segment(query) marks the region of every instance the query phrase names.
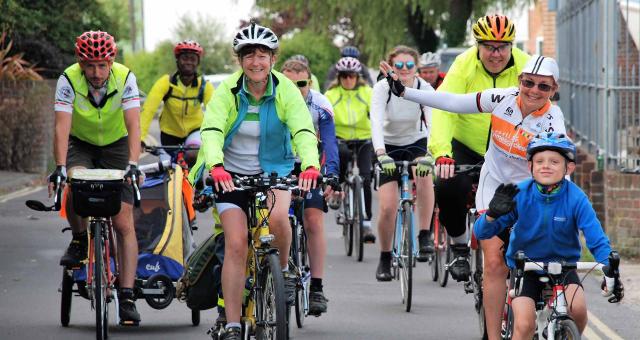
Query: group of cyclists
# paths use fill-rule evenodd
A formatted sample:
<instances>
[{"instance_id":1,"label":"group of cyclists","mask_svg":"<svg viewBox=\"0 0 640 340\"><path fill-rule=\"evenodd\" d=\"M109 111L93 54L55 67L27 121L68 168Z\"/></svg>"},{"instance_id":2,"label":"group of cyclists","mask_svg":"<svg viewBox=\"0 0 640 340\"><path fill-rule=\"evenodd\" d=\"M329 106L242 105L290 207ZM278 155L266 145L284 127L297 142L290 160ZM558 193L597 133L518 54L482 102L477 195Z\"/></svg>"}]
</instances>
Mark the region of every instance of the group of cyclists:
<instances>
[{"instance_id":1,"label":"group of cyclists","mask_svg":"<svg viewBox=\"0 0 640 340\"><path fill-rule=\"evenodd\" d=\"M339 192L318 187L320 176L343 178L354 147L364 185L365 213L363 241L376 243L372 223L372 164L375 159L382 171L378 184L377 237L381 256L375 274L377 281L391 281L391 256L399 179L395 161L417 161L413 173L418 221L418 261L425 261L435 252L430 227L435 205L440 209L437 217L450 235L454 259L448 270L457 281L469 280L469 231L466 225L467 201L473 185L477 183L476 208L484 213L476 225L484 257L484 300L488 339L499 339L507 277L515 247L540 250L540 239L557 241L547 234L563 228L552 253L542 252L536 260L565 259L574 261L578 228L585 231L588 247L603 262L611 247L583 193L566 179L575 166L575 145L567 138L561 109L549 101L558 90L559 69L553 57L530 56L514 46L515 24L502 14L480 17L472 28L475 44L457 57L446 75L439 70L440 55L429 52L420 55L415 49L401 44L391 49L380 66L381 78L374 83L355 46L343 47L340 58L330 70L323 95L306 57L302 53L286 60L279 71L274 69L280 41L272 30L253 22L238 31L231 44L240 68L214 89L197 70L205 51L196 41L186 40L175 45L176 72L156 80L141 111L135 76L127 67L114 61L118 49L113 37L104 31L88 31L76 38L77 63L67 68L58 80L55 103L55 171L50 175L51 185L80 168L125 169L125 179L142 178L137 166L141 148L160 103L165 103L160 116L161 144L199 146L199 151L187 154L192 182L204 174L211 176L216 193L215 205L224 233L225 245L221 284L224 297L224 339L239 339L247 250L247 215L250 203L246 192L235 190L233 176L256 176L275 173L280 177L295 175L304 195L304 225L307 233L311 272L309 315L326 313L328 300L323 291L326 244L323 219L327 204L336 210L342 197ZM123 189L121 211L113 219L118 238L120 272L118 293L120 319L140 322L133 289L137 256L131 187ZM288 219L291 192L278 190L268 197L270 230L279 253L289 305L293 303L297 281L288 260L292 235ZM536 195L565 195L567 191L578 204L563 204L564 224L536 219L535 229L528 230L526 216L535 216L524 202ZM59 263L66 265L82 262L87 256L86 222L74 214L70 196L65 207L74 237ZM530 336L528 318L531 305L524 301L516 313L517 335ZM479 184L467 175L455 175L455 165L483 163ZM587 323L582 294L574 314L583 330ZM614 293L620 295L624 288L617 284Z\"/></svg>"}]
</instances>

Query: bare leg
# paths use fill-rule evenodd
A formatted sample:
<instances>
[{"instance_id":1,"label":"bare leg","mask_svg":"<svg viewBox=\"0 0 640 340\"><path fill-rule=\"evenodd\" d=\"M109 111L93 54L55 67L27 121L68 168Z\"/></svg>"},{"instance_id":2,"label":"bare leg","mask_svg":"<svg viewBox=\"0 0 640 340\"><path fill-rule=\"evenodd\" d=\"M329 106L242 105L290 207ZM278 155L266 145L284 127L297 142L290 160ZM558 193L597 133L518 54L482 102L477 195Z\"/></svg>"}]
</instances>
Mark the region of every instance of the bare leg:
<instances>
[{"instance_id":1,"label":"bare leg","mask_svg":"<svg viewBox=\"0 0 640 340\"><path fill-rule=\"evenodd\" d=\"M484 257L483 282L483 292L486 324L488 336L490 340L496 340L500 339L501 323L506 294L506 280L508 273L508 269L505 264L501 249L503 242L497 236L487 240L481 241L481 244Z\"/></svg>"},{"instance_id":2,"label":"bare leg","mask_svg":"<svg viewBox=\"0 0 640 340\"><path fill-rule=\"evenodd\" d=\"M222 271L222 288L225 301L225 309L227 322L240 322L242 295L245 283L245 270L247 259L248 245L247 235L248 235L246 222L247 220L246 214L239 208L232 208L224 211L220 216L223 226L225 241L225 250L224 261Z\"/></svg>"},{"instance_id":3,"label":"bare leg","mask_svg":"<svg viewBox=\"0 0 640 340\"><path fill-rule=\"evenodd\" d=\"M308 247L310 263L311 275L312 278L323 278L324 266L327 246L324 231L323 214L322 210L315 208L308 208L304 210L304 227L308 237Z\"/></svg>"},{"instance_id":4,"label":"bare leg","mask_svg":"<svg viewBox=\"0 0 640 340\"><path fill-rule=\"evenodd\" d=\"M513 299L511 304L513 309L514 317L514 327L513 340L524 339L532 339L535 332L536 320L535 307L535 303L531 298L524 296Z\"/></svg>"},{"instance_id":5,"label":"bare leg","mask_svg":"<svg viewBox=\"0 0 640 340\"><path fill-rule=\"evenodd\" d=\"M138 245L135 232L133 220L133 209L132 204L122 202L120 213L112 218L115 230L117 234L118 252L120 272L119 280L121 288L133 288L135 278L138 255Z\"/></svg>"},{"instance_id":6,"label":"bare leg","mask_svg":"<svg viewBox=\"0 0 640 340\"><path fill-rule=\"evenodd\" d=\"M382 252L388 252L392 250L393 235L395 227L395 222L397 209L398 195L397 182L393 181L384 184L378 188L379 196L378 234L380 241L380 248Z\"/></svg>"},{"instance_id":7,"label":"bare leg","mask_svg":"<svg viewBox=\"0 0 640 340\"><path fill-rule=\"evenodd\" d=\"M273 244L279 251L280 261L281 267L284 268L287 266L292 235L291 234L291 228L289 222L288 212L291 201L291 195L289 192L281 190L273 190L275 197L275 205L270 215L269 224L270 231L275 237ZM273 203L271 195L269 195L268 203L270 207Z\"/></svg>"}]
</instances>

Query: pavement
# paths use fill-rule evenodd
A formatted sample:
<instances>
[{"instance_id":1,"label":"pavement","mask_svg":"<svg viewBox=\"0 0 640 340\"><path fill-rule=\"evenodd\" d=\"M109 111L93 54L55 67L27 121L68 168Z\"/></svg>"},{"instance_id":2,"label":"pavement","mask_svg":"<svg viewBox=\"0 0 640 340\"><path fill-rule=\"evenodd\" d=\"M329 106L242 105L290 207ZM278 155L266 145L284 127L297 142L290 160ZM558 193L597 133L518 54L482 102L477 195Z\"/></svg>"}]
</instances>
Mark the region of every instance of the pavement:
<instances>
[{"instance_id":1,"label":"pavement","mask_svg":"<svg viewBox=\"0 0 640 340\"><path fill-rule=\"evenodd\" d=\"M8 194L30 189L34 187L46 184L46 175L38 174L15 172L0 170L0 201L2 201L2 197Z\"/></svg>"}]
</instances>

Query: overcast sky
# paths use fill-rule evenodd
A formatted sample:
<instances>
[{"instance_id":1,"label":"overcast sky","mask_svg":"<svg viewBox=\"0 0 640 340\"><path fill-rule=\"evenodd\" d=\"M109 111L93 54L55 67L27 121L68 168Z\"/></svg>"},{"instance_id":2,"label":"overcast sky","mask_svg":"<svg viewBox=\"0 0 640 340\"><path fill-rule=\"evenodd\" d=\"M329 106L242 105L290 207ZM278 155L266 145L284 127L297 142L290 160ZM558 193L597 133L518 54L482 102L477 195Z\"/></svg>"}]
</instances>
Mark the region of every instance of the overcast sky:
<instances>
[{"instance_id":1,"label":"overcast sky","mask_svg":"<svg viewBox=\"0 0 640 340\"><path fill-rule=\"evenodd\" d=\"M186 13L207 15L217 19L226 29L227 36L232 37L241 19L249 19L254 0L144 0L145 49L149 51L153 50L160 41L167 39L172 39L172 31L175 27L179 17Z\"/></svg>"}]
</instances>

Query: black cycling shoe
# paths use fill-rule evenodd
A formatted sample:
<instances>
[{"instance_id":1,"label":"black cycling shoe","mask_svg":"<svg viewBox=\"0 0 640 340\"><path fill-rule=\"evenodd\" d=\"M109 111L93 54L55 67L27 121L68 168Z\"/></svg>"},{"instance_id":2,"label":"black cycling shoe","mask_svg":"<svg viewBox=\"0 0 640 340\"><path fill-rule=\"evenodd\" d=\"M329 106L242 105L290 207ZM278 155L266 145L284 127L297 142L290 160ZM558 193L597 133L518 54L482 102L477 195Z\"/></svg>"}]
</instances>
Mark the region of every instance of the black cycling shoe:
<instances>
[{"instance_id":1,"label":"black cycling shoe","mask_svg":"<svg viewBox=\"0 0 640 340\"><path fill-rule=\"evenodd\" d=\"M470 248L465 244L456 244L451 246L452 251L454 259L449 265L448 269L453 279L458 282L467 281L469 280L470 272L470 267L468 259Z\"/></svg>"},{"instance_id":2,"label":"black cycling shoe","mask_svg":"<svg viewBox=\"0 0 640 340\"><path fill-rule=\"evenodd\" d=\"M285 271L287 272L283 272L286 298L286 302L289 307L295 303L295 295L298 283L298 276L293 273L289 271Z\"/></svg>"},{"instance_id":3,"label":"black cycling shoe","mask_svg":"<svg viewBox=\"0 0 640 340\"><path fill-rule=\"evenodd\" d=\"M327 302L329 301L324 295L322 291L310 291L309 296L309 309L308 314L318 317L323 313L327 313Z\"/></svg>"},{"instance_id":4,"label":"black cycling shoe","mask_svg":"<svg viewBox=\"0 0 640 340\"><path fill-rule=\"evenodd\" d=\"M363 236L362 234L363 242L366 243L371 243L371 244L375 243L376 239L376 236L374 235L371 227L363 227Z\"/></svg>"},{"instance_id":5,"label":"black cycling shoe","mask_svg":"<svg viewBox=\"0 0 640 340\"><path fill-rule=\"evenodd\" d=\"M237 327L232 327L225 330L220 339L223 340L240 340L242 339L241 334L241 329Z\"/></svg>"},{"instance_id":6,"label":"black cycling shoe","mask_svg":"<svg viewBox=\"0 0 640 340\"><path fill-rule=\"evenodd\" d=\"M210 328L207 332L207 334L211 336L213 340L220 340L224 334L227 321L224 309L222 309L219 313L217 318L213 327Z\"/></svg>"},{"instance_id":7,"label":"black cycling shoe","mask_svg":"<svg viewBox=\"0 0 640 340\"><path fill-rule=\"evenodd\" d=\"M135 302L131 299L123 299L119 301L119 309L120 325L127 326L138 326L140 322L140 315L136 309Z\"/></svg>"},{"instance_id":8,"label":"black cycling shoe","mask_svg":"<svg viewBox=\"0 0 640 340\"><path fill-rule=\"evenodd\" d=\"M432 237L431 239L430 233L420 233L418 236L419 249L417 258L415 259L419 262L427 262L434 253L435 252Z\"/></svg>"},{"instance_id":9,"label":"black cycling shoe","mask_svg":"<svg viewBox=\"0 0 640 340\"><path fill-rule=\"evenodd\" d=\"M60 260L60 265L69 267L79 265L86 260L88 255L87 244L86 238L84 239L73 239L66 250L64 254Z\"/></svg>"},{"instance_id":10,"label":"black cycling shoe","mask_svg":"<svg viewBox=\"0 0 640 340\"><path fill-rule=\"evenodd\" d=\"M381 259L377 268L376 275L376 279L379 281L391 281L393 277L391 273L391 260L383 260Z\"/></svg>"}]
</instances>

